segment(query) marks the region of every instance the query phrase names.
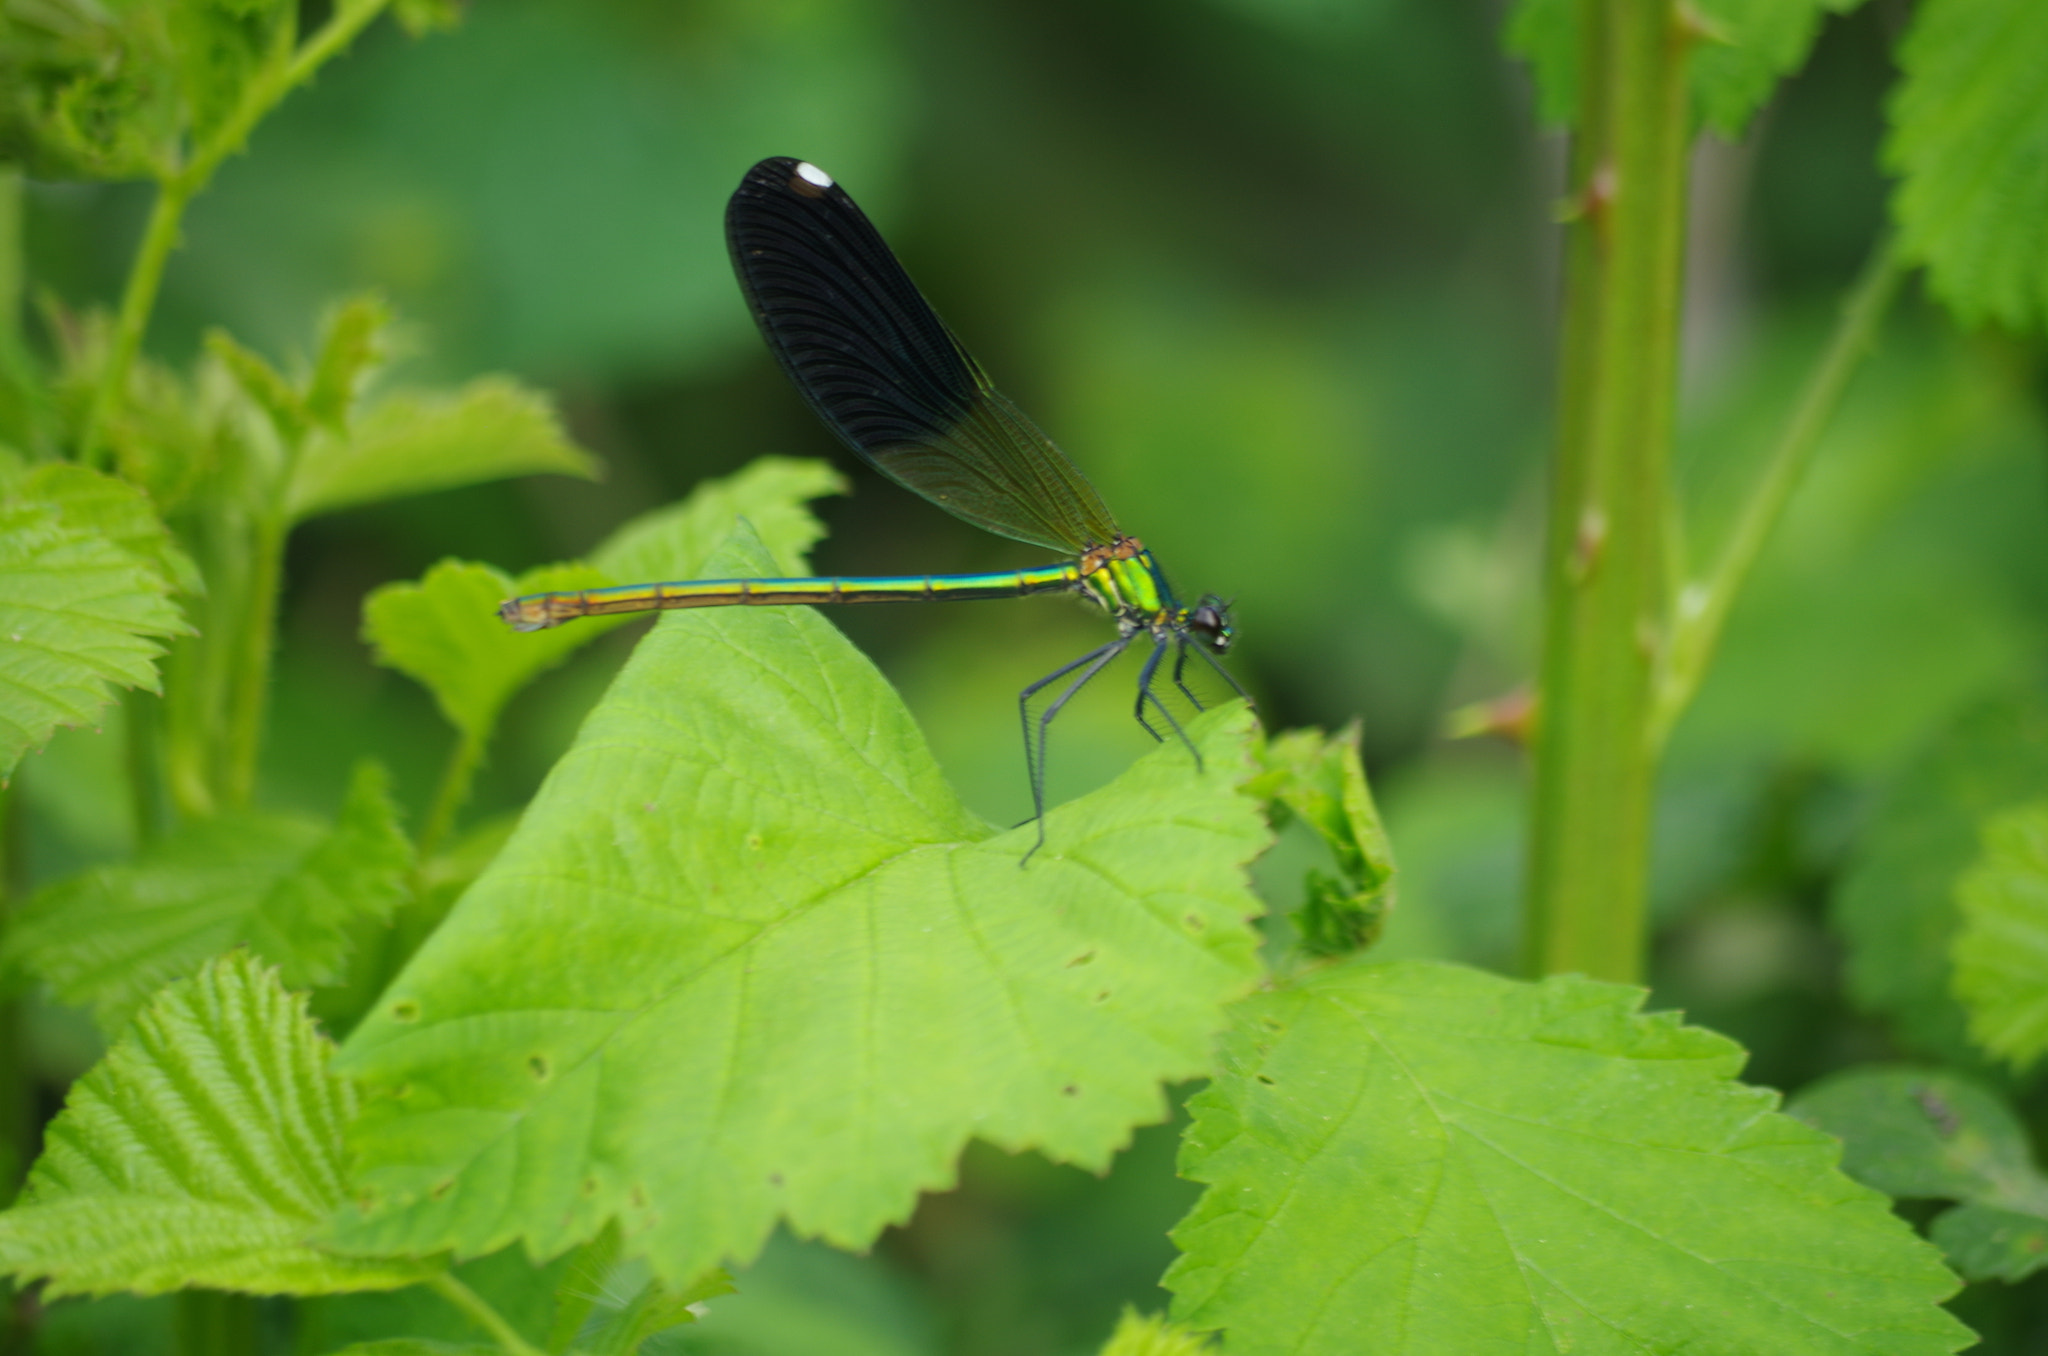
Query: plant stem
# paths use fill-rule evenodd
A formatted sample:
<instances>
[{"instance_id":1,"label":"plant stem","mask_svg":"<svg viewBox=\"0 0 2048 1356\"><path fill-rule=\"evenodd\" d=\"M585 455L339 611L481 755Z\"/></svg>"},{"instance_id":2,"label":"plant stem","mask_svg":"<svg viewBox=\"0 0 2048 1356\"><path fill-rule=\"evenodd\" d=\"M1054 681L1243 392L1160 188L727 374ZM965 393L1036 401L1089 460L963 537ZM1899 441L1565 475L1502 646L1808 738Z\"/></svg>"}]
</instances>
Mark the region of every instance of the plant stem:
<instances>
[{"instance_id":1,"label":"plant stem","mask_svg":"<svg viewBox=\"0 0 2048 1356\"><path fill-rule=\"evenodd\" d=\"M1692 37L1669 0L1581 0L1582 82L1571 174L1581 209L1568 234L1565 342L1546 565L1546 633L1541 675L1542 707L1536 726L1525 964L1533 974L1574 971L1627 982L1641 973L1655 750L1648 736L1666 592L1667 475L1679 351L1688 116L1685 54Z\"/></svg>"},{"instance_id":2,"label":"plant stem","mask_svg":"<svg viewBox=\"0 0 2048 1356\"><path fill-rule=\"evenodd\" d=\"M11 363L23 348L20 330L24 283L23 198L24 174L18 165L0 162L0 356Z\"/></svg>"},{"instance_id":3,"label":"plant stem","mask_svg":"<svg viewBox=\"0 0 2048 1356\"><path fill-rule=\"evenodd\" d=\"M341 0L320 30L294 51L284 46L244 88L235 109L215 128L180 167L163 175L118 311L113 345L100 376L80 439L79 459L87 465L102 465L105 428L126 388L128 374L141 345L185 208L229 155L239 150L258 121L348 43L384 8L388 0ZM291 29L280 29L281 43L290 44Z\"/></svg>"},{"instance_id":4,"label":"plant stem","mask_svg":"<svg viewBox=\"0 0 2048 1356\"><path fill-rule=\"evenodd\" d=\"M1731 610L1766 541L1780 519L1854 373L1871 346L1908 267L1891 236L1879 242L1844 301L1830 341L1806 381L1792 415L1707 581L1685 587L1679 598L1668 652L1660 677L1652 728L1652 745L1661 749L1671 730L1695 697Z\"/></svg>"},{"instance_id":5,"label":"plant stem","mask_svg":"<svg viewBox=\"0 0 2048 1356\"><path fill-rule=\"evenodd\" d=\"M436 792L432 806L417 840L417 869L424 874L429 861L452 827L456 815L467 800L475 772L481 761L485 746L483 738L464 729L451 754Z\"/></svg>"},{"instance_id":6,"label":"plant stem","mask_svg":"<svg viewBox=\"0 0 2048 1356\"><path fill-rule=\"evenodd\" d=\"M232 631L237 652L232 656L228 684L226 757L221 788L226 805L240 807L249 804L253 796L265 716L288 525L283 512L281 486L276 503L267 507L255 525L250 549L251 569L244 610Z\"/></svg>"},{"instance_id":7,"label":"plant stem","mask_svg":"<svg viewBox=\"0 0 2048 1356\"><path fill-rule=\"evenodd\" d=\"M107 423L126 386L128 372L140 347L168 259L177 242L179 221L192 193L182 175L161 182L118 309L112 348L100 375L80 438L79 459L88 466L103 466L102 443Z\"/></svg>"},{"instance_id":8,"label":"plant stem","mask_svg":"<svg viewBox=\"0 0 2048 1356\"><path fill-rule=\"evenodd\" d=\"M495 1308L448 1272L442 1272L426 1283L488 1332L504 1351L514 1356L544 1356L541 1351L526 1341Z\"/></svg>"}]
</instances>

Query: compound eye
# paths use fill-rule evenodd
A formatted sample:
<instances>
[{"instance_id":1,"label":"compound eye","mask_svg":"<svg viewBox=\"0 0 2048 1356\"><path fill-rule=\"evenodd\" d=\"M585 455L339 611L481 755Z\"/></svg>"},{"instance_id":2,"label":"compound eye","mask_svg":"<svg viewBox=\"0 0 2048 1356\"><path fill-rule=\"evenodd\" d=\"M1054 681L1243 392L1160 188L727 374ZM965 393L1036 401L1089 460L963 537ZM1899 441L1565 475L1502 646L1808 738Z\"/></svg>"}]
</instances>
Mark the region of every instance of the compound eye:
<instances>
[{"instance_id":1,"label":"compound eye","mask_svg":"<svg viewBox=\"0 0 2048 1356\"><path fill-rule=\"evenodd\" d=\"M1205 601L1194 609L1189 618L1188 626L1210 649L1219 654L1227 652L1232 638L1228 622L1220 608L1211 602Z\"/></svg>"}]
</instances>

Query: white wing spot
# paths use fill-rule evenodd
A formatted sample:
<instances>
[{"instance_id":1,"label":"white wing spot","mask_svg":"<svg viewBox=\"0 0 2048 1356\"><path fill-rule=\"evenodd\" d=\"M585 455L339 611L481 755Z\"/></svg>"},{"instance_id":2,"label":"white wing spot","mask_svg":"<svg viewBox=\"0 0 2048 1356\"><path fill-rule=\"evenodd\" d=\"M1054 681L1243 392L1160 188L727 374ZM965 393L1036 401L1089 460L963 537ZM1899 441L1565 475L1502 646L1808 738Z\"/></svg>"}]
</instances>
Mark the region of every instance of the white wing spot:
<instances>
[{"instance_id":1,"label":"white wing spot","mask_svg":"<svg viewBox=\"0 0 2048 1356\"><path fill-rule=\"evenodd\" d=\"M829 174L809 162L799 162L794 171L809 183L821 188L830 188L834 182Z\"/></svg>"}]
</instances>

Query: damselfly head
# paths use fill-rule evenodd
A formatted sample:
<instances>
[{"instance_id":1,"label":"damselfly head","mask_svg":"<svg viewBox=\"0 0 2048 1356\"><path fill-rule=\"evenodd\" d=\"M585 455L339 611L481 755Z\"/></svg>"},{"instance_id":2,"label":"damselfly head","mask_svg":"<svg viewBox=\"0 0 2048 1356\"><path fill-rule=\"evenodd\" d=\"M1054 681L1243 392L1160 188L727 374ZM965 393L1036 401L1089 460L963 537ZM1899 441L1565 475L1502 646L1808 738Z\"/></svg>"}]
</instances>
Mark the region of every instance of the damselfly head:
<instances>
[{"instance_id":1,"label":"damselfly head","mask_svg":"<svg viewBox=\"0 0 2048 1356\"><path fill-rule=\"evenodd\" d=\"M1220 655L1228 652L1234 636L1229 616L1229 604L1214 594L1204 596L1189 613L1185 622L1186 628L1213 652Z\"/></svg>"}]
</instances>

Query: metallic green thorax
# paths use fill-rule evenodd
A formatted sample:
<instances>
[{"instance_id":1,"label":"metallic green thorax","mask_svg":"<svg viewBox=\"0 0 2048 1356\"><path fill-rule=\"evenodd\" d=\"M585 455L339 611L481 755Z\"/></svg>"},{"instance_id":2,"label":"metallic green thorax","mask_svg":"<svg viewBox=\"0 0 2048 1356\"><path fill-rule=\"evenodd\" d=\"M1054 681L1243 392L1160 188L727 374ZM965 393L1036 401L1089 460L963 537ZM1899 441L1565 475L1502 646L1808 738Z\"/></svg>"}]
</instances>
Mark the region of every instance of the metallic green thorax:
<instances>
[{"instance_id":1,"label":"metallic green thorax","mask_svg":"<svg viewBox=\"0 0 2048 1356\"><path fill-rule=\"evenodd\" d=\"M1080 577L1079 588L1120 620L1142 626L1164 621L1178 608L1161 572L1148 551L1131 542L1136 549L1128 558L1109 558L1092 571Z\"/></svg>"}]
</instances>

